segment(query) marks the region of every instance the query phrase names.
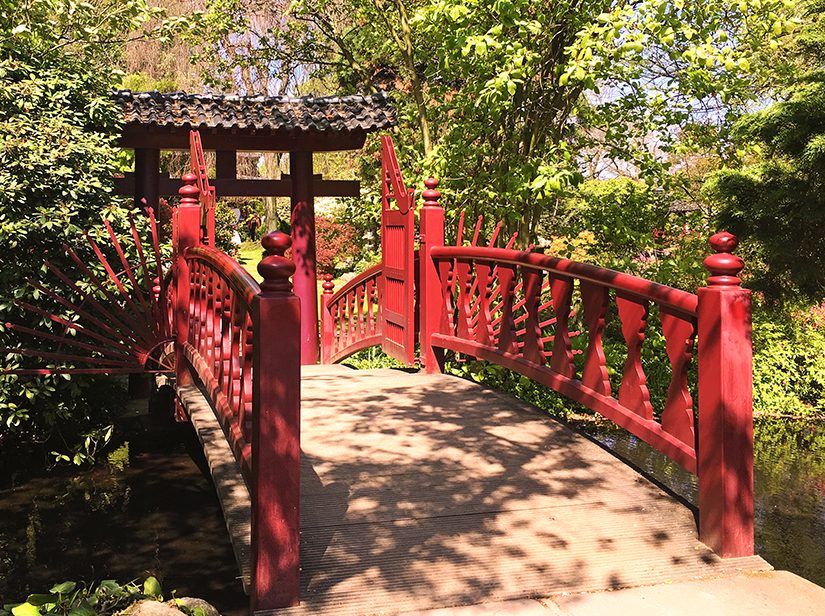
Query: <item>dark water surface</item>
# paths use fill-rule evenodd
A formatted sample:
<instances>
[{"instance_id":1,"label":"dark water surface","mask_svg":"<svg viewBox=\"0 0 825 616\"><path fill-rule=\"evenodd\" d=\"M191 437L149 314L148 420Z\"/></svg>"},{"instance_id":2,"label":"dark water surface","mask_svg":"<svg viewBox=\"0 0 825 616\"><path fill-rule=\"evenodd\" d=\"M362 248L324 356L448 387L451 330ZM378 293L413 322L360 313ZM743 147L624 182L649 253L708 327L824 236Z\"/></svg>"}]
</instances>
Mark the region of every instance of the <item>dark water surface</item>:
<instances>
[{"instance_id":1,"label":"dark water surface","mask_svg":"<svg viewBox=\"0 0 825 616\"><path fill-rule=\"evenodd\" d=\"M758 420L755 426L755 528L756 551L777 569L791 571L825 587L825 422L774 420ZM697 502L696 478L643 442L623 430L605 424L588 422L574 422L574 427L589 435L602 445L656 480L693 505Z\"/></svg>"},{"instance_id":2,"label":"dark water surface","mask_svg":"<svg viewBox=\"0 0 825 616\"><path fill-rule=\"evenodd\" d=\"M226 615L245 614L247 605L214 488L202 469L205 464L190 425L183 424L159 433L142 433L124 448L110 458L110 463L80 472L74 469L21 480L13 488L7 485L0 491L0 604L23 600L29 593L46 592L54 584L65 580L98 582L102 579L115 579L121 583L154 575L161 581L165 598L174 590L177 596L198 596L210 602Z\"/></svg>"}]
</instances>

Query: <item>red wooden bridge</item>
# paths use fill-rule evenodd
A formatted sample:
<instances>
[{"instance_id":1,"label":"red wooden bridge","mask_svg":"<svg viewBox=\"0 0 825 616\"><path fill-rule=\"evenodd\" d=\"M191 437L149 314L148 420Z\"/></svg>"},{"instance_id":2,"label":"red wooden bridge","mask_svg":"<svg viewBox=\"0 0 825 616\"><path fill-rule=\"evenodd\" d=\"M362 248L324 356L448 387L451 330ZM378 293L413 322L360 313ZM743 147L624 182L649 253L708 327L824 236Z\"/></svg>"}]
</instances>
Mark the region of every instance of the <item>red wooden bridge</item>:
<instances>
[{"instance_id":1,"label":"red wooden bridge","mask_svg":"<svg viewBox=\"0 0 825 616\"><path fill-rule=\"evenodd\" d=\"M89 238L94 268L68 247L69 261L85 279L81 284L62 266L47 264L58 283L32 282L52 304L46 308L21 302L22 309L53 324L49 330L8 323L13 332L40 340L38 348L3 348L16 357L33 356L46 365L12 367L17 374L174 372L184 418L192 418L208 453L254 610L293 607L296 613L351 614L383 613L637 585L766 567L753 553L753 506L750 293L739 285L742 260L732 254L737 240L725 232L712 236L707 285L694 294L600 267L513 248L515 238L481 240L482 220L469 230L460 218L454 246L445 243L445 219L436 180L427 180L416 231L414 192L405 187L389 137L382 140L382 261L336 291L326 275L321 296L321 367L301 367L301 308L291 286L290 237L276 231L263 237L259 285L238 262L214 247L214 189L210 187L197 134L192 134L192 173L185 175L174 217L171 264L165 260L155 232L145 245L135 220L122 232L106 222L111 247ZM698 532L690 511L594 444L518 401L443 373L447 353L488 361L519 373L608 418L699 477ZM353 370L333 365L372 345L419 372ZM646 372L646 337L665 339L668 390L651 397ZM604 350L609 336L624 345L623 367L611 375ZM699 366L695 386L689 378L691 363Z\"/></svg>"}]
</instances>

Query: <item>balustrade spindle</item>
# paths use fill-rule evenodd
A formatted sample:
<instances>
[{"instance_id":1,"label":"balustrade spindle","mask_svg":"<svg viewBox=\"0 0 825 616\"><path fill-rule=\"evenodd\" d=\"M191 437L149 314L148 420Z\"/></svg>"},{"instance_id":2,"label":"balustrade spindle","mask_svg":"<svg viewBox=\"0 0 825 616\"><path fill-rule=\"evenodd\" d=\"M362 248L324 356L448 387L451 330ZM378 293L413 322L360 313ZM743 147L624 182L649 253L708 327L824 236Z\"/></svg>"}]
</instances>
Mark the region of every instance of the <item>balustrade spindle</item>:
<instances>
[{"instance_id":1,"label":"balustrade spindle","mask_svg":"<svg viewBox=\"0 0 825 616\"><path fill-rule=\"evenodd\" d=\"M514 297L513 290L516 273L515 267L500 264L496 269L499 284L498 291L501 298L500 305L500 314L498 328L498 348L500 352L510 354L517 354L519 350L514 319L513 306Z\"/></svg>"},{"instance_id":2,"label":"balustrade spindle","mask_svg":"<svg viewBox=\"0 0 825 616\"><path fill-rule=\"evenodd\" d=\"M539 311L543 271L530 268L522 268L522 275L524 294L524 308L526 312L526 318L524 322L524 333L522 354L526 361L539 365L543 365L545 361L543 345L541 341L542 336Z\"/></svg>"},{"instance_id":3,"label":"balustrade spindle","mask_svg":"<svg viewBox=\"0 0 825 616\"><path fill-rule=\"evenodd\" d=\"M653 410L650 400L646 377L641 362L642 344L644 340L649 308L647 301L624 297L621 293L617 293L616 302L623 335L627 348L627 356L624 364L621 383L619 388L618 397L619 403L638 414L643 419L653 419Z\"/></svg>"},{"instance_id":4,"label":"balustrade spindle","mask_svg":"<svg viewBox=\"0 0 825 616\"><path fill-rule=\"evenodd\" d=\"M570 340L569 323L573 289L573 280L565 277L551 276L550 281L551 300L556 320L553 343L550 361L550 369L563 376L570 378L575 378L575 367L573 361L572 345Z\"/></svg>"},{"instance_id":5,"label":"balustrade spindle","mask_svg":"<svg viewBox=\"0 0 825 616\"><path fill-rule=\"evenodd\" d=\"M582 383L587 387L604 396L610 396L611 388L602 343L602 339L605 326L605 319L609 298L609 288L581 280L580 287L584 316L588 331L588 343L582 375Z\"/></svg>"},{"instance_id":6,"label":"balustrade spindle","mask_svg":"<svg viewBox=\"0 0 825 616\"><path fill-rule=\"evenodd\" d=\"M662 307L659 312L666 343L666 349L672 368L672 376L668 390L666 402L663 410L661 423L665 430L690 446L695 444L693 404L688 385L688 370L694 346L695 330L693 322L673 313Z\"/></svg>"}]
</instances>

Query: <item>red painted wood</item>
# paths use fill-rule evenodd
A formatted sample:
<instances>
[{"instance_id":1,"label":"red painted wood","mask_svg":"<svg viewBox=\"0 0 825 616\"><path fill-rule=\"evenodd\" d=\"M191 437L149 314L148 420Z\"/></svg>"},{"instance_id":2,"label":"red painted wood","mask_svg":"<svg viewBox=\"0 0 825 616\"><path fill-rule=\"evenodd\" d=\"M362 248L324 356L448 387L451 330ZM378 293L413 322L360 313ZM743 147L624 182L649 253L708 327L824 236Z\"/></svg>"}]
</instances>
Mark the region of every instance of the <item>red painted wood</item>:
<instances>
[{"instance_id":1,"label":"red painted wood","mask_svg":"<svg viewBox=\"0 0 825 616\"><path fill-rule=\"evenodd\" d=\"M693 294L634 276L588 264L558 258L538 253L525 252L501 248L446 246L432 249L432 257L440 261L444 259L485 259L497 262L519 266L527 266L544 270L556 275L566 276L596 283L609 288L622 290L661 305L665 305L688 317L696 315L697 296Z\"/></svg>"},{"instance_id":2,"label":"red painted wood","mask_svg":"<svg viewBox=\"0 0 825 616\"><path fill-rule=\"evenodd\" d=\"M335 321L330 309L329 303L334 289L333 276L327 273L323 275L324 281L322 285L323 292L321 296L320 306L321 320L321 364L331 363L330 358L334 352L335 326Z\"/></svg>"},{"instance_id":3,"label":"red painted wood","mask_svg":"<svg viewBox=\"0 0 825 616\"><path fill-rule=\"evenodd\" d=\"M188 341L190 311L190 270L185 255L187 249L198 246L200 237L200 207L197 199L198 190L195 184L197 178L190 173L183 176L184 185L179 191L181 198L179 206L175 209L175 253L174 272L175 298L174 303L175 325L175 350L176 382L177 386L191 385L193 380L184 357L184 346Z\"/></svg>"},{"instance_id":4,"label":"red painted wood","mask_svg":"<svg viewBox=\"0 0 825 616\"><path fill-rule=\"evenodd\" d=\"M740 288L737 275L744 265L741 259L730 253L736 248L736 237L724 232L711 237L710 243L716 253L708 257L704 262L709 274L707 287L699 289L698 343L699 391L699 527L701 540L723 557L747 556L753 553L753 439L752 392L751 302L750 291Z\"/></svg>"},{"instance_id":5,"label":"red painted wood","mask_svg":"<svg viewBox=\"0 0 825 616\"><path fill-rule=\"evenodd\" d=\"M201 208L201 237L202 243L215 248L215 218L216 196L215 187L210 185L203 150L200 133L193 129L190 133L190 164L191 172L196 175L199 192L199 201Z\"/></svg>"},{"instance_id":6,"label":"red painted wood","mask_svg":"<svg viewBox=\"0 0 825 616\"><path fill-rule=\"evenodd\" d=\"M441 195L437 189L438 181L434 178L430 178L425 181L426 190L422 194L424 201L420 214L420 292L419 296L420 310L420 332L421 360L426 373L437 373L443 370L444 355L442 349L432 346L431 335L441 331L443 315L448 311L452 314L451 308L447 309L444 305L445 297L442 291L442 286L437 266L431 257L432 250L444 245L444 211L439 202Z\"/></svg>"},{"instance_id":7,"label":"red painted wood","mask_svg":"<svg viewBox=\"0 0 825 616\"><path fill-rule=\"evenodd\" d=\"M295 293L300 300L301 310L301 338L302 364L309 365L318 363L319 345L318 322L318 299L316 265L316 246L314 196L312 192L312 152L294 151L289 155L293 192L291 203L292 243L292 255L296 268L293 280Z\"/></svg>"},{"instance_id":8,"label":"red painted wood","mask_svg":"<svg viewBox=\"0 0 825 616\"><path fill-rule=\"evenodd\" d=\"M513 306L516 271L515 267L504 265L498 265L495 271L498 279L497 294L502 298L499 305L501 314L498 325L498 334L497 338L499 351L503 353L514 354L518 352L518 347L513 310Z\"/></svg>"},{"instance_id":9,"label":"red painted wood","mask_svg":"<svg viewBox=\"0 0 825 616\"><path fill-rule=\"evenodd\" d=\"M672 368L672 377L669 386L665 405L662 414L662 424L664 429L689 445L693 445L695 441L693 404L688 385L688 370L694 346L695 336L695 325L693 320L687 320L669 312L666 308L660 308L660 317L666 342L666 349Z\"/></svg>"},{"instance_id":10,"label":"red painted wood","mask_svg":"<svg viewBox=\"0 0 825 616\"><path fill-rule=\"evenodd\" d=\"M413 365L415 358L415 313L414 264L415 206L414 191L405 187L391 137L381 136L382 188L381 248L383 270L380 315L383 338L382 345L384 352L404 364Z\"/></svg>"},{"instance_id":11,"label":"red painted wood","mask_svg":"<svg viewBox=\"0 0 825 616\"><path fill-rule=\"evenodd\" d=\"M573 279L566 277L550 276L550 286L553 310L556 316L555 328L550 361L550 368L561 375L570 378L575 377L575 369L568 325L570 316L573 287Z\"/></svg>"},{"instance_id":12,"label":"red painted wood","mask_svg":"<svg viewBox=\"0 0 825 616\"><path fill-rule=\"evenodd\" d=\"M651 404L646 378L641 360L641 353L647 322L649 304L645 301L638 301L634 298L625 296L621 293L617 293L616 302L624 339L627 346L627 356L624 366L618 394L618 401L627 408L632 410L645 419L653 419L653 408ZM686 443L692 445L692 441Z\"/></svg>"},{"instance_id":13,"label":"red painted wood","mask_svg":"<svg viewBox=\"0 0 825 616\"><path fill-rule=\"evenodd\" d=\"M288 236L274 231L261 240L266 253L257 268L262 277L261 292L253 303L253 320L256 325L254 347L253 372L252 493L253 502L252 519L253 570L254 588L251 598L251 610L271 609L295 605L299 602L300 478L300 363L304 361L299 326L301 315L299 300L293 293L289 279L296 266L283 256L290 243Z\"/></svg>"},{"instance_id":14,"label":"red painted wood","mask_svg":"<svg viewBox=\"0 0 825 616\"><path fill-rule=\"evenodd\" d=\"M363 272L351 280L334 294L329 286L330 293L322 293L322 332L326 332L322 348L322 363L336 363L365 348L382 344L379 313L379 294L378 290L384 267L380 264Z\"/></svg>"},{"instance_id":15,"label":"red painted wood","mask_svg":"<svg viewBox=\"0 0 825 616\"><path fill-rule=\"evenodd\" d=\"M524 268L522 272L522 277L524 293L524 307L526 315L523 339L522 355L527 362L538 365L544 365L545 361L544 348L542 341L542 332L539 324L540 318L539 313L540 297L542 286L542 270Z\"/></svg>"},{"instance_id":16,"label":"red painted wood","mask_svg":"<svg viewBox=\"0 0 825 616\"><path fill-rule=\"evenodd\" d=\"M606 365L606 360L602 346L602 338L605 326L605 316L609 300L609 288L586 281L580 281L580 290L585 320L588 332L588 343L582 375L582 384L600 395L611 396L611 386Z\"/></svg>"}]
</instances>

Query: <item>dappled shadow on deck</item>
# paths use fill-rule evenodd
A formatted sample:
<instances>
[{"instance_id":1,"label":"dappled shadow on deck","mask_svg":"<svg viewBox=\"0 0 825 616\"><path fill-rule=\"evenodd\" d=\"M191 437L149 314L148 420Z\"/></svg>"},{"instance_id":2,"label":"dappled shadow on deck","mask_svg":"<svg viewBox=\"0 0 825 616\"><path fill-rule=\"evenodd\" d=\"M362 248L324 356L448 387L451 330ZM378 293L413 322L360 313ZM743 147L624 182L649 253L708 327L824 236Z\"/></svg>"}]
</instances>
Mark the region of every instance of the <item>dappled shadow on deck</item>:
<instances>
[{"instance_id":1,"label":"dappled shadow on deck","mask_svg":"<svg viewBox=\"0 0 825 616\"><path fill-rule=\"evenodd\" d=\"M314 367L305 372L302 400L302 606L285 612L336 614L388 613L573 591L629 586L710 574L744 565L720 561L697 540L691 512L595 444L515 400L454 377L415 375L387 370L345 372L343 367Z\"/></svg>"}]
</instances>

